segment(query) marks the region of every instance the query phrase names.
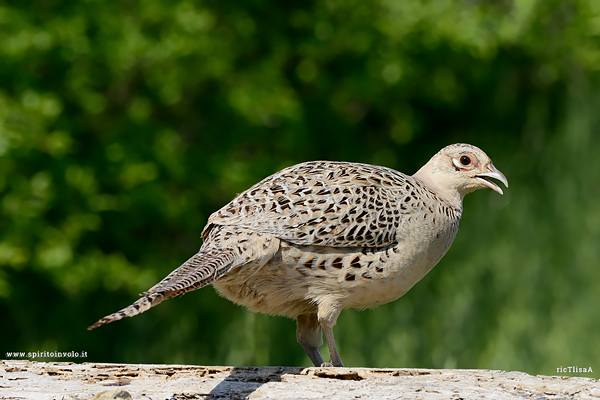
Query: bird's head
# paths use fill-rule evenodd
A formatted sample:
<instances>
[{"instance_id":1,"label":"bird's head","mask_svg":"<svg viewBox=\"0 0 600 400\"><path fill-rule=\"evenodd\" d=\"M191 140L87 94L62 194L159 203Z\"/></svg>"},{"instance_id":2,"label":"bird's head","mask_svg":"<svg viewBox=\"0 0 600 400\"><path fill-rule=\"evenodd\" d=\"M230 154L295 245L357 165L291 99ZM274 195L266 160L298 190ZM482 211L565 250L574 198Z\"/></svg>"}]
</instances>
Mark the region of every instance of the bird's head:
<instances>
[{"instance_id":1,"label":"bird's head","mask_svg":"<svg viewBox=\"0 0 600 400\"><path fill-rule=\"evenodd\" d=\"M506 178L493 164L490 158L480 148L466 144L453 144L444 148L431 158L414 176L436 191L440 192L450 199L462 199L464 195L481 188L489 188L503 195L502 189L494 182L486 178L497 179L508 188L508 182Z\"/></svg>"}]
</instances>

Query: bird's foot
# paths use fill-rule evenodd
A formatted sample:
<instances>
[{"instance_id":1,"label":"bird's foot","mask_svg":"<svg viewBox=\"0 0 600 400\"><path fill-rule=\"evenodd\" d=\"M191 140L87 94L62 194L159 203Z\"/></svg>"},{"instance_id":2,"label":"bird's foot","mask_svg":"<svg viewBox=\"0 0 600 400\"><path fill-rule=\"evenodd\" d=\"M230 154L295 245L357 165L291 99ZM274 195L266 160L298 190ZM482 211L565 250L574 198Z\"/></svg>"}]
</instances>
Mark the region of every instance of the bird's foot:
<instances>
[{"instance_id":1,"label":"bird's foot","mask_svg":"<svg viewBox=\"0 0 600 400\"><path fill-rule=\"evenodd\" d=\"M333 367L333 364L330 362L325 362L321 364L321 367Z\"/></svg>"}]
</instances>

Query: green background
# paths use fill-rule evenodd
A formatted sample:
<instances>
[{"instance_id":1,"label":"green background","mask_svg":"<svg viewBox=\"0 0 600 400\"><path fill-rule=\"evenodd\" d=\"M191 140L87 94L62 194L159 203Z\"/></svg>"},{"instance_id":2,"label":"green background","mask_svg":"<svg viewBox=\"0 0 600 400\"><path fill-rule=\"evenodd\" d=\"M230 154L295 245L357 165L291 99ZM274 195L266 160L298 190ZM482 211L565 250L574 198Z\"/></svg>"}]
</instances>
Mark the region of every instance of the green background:
<instances>
[{"instance_id":1,"label":"green background","mask_svg":"<svg viewBox=\"0 0 600 400\"><path fill-rule=\"evenodd\" d=\"M252 184L284 167L307 160L324 159L381 164L412 174L444 145L463 141L483 148L511 183L504 196L484 189L466 197L459 236L442 262L402 299L369 311L344 310L334 331L343 360L348 366L506 369L551 375L561 366L593 367L593 377L600 378L600 177L600 3L596 0L450 0L204 1L143 0L101 1L3 1L0 9L0 351L71 351L88 351L87 359L36 359L42 361L215 364L220 365L311 365L295 338L295 321L250 313L218 296L211 286L167 302L143 314L88 332L85 328L99 318L125 306L196 252L201 244L200 233L209 215Z\"/></svg>"}]
</instances>

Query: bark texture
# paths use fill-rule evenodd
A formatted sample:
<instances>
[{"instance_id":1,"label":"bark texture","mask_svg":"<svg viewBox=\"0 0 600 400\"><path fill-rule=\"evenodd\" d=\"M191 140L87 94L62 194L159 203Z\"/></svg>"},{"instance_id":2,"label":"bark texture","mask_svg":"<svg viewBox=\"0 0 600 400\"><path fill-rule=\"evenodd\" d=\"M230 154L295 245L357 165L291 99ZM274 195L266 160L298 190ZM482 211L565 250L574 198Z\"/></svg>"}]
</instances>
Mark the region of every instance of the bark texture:
<instances>
[{"instance_id":1,"label":"bark texture","mask_svg":"<svg viewBox=\"0 0 600 400\"><path fill-rule=\"evenodd\" d=\"M0 399L58 399L67 400L148 399L152 400L195 399L427 399L600 399L600 382L592 378L556 376L533 376L520 372L509 372L489 370L376 369L358 368L237 367L220 367L173 365L158 365L39 362L15 360L0 361Z\"/></svg>"}]
</instances>

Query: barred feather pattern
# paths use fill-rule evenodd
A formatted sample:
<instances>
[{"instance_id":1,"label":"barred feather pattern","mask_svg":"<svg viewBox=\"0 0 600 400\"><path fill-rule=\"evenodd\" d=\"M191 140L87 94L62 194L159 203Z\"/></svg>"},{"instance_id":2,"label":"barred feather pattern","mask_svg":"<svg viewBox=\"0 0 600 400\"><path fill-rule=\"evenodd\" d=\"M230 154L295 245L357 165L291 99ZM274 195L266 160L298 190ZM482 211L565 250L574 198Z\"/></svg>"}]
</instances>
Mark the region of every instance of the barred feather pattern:
<instances>
[{"instance_id":1,"label":"barred feather pattern","mask_svg":"<svg viewBox=\"0 0 600 400\"><path fill-rule=\"evenodd\" d=\"M277 239L251 231L230 227L223 227L215 226L208 234L205 244L201 247L200 251L158 283L147 291L139 294L143 297L124 309L104 317L88 328L89 331L102 325L116 321L126 317L131 317L142 313L166 300L203 287L216 281L232 269L254 261L260 261L265 255L267 260L278 248L279 243ZM260 246L255 245L260 242Z\"/></svg>"}]
</instances>

